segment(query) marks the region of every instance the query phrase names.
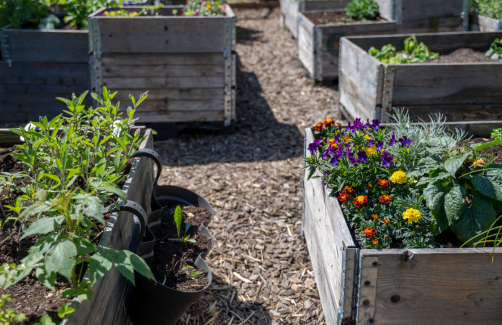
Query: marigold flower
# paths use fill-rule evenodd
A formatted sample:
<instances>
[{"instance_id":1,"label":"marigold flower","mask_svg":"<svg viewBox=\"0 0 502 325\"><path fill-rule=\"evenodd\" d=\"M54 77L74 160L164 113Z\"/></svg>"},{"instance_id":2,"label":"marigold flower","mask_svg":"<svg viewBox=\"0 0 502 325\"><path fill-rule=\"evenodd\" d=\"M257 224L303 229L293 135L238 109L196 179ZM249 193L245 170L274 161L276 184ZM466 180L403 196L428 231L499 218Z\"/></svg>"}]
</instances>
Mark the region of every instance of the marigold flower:
<instances>
[{"instance_id":1,"label":"marigold flower","mask_svg":"<svg viewBox=\"0 0 502 325\"><path fill-rule=\"evenodd\" d=\"M329 118L325 120L324 125L327 127L333 125L334 125L334 120L330 118Z\"/></svg>"},{"instance_id":2,"label":"marigold flower","mask_svg":"<svg viewBox=\"0 0 502 325\"><path fill-rule=\"evenodd\" d=\"M354 191L353 187L351 183L346 184L343 188L342 191L347 193L349 195L354 193Z\"/></svg>"},{"instance_id":3,"label":"marigold flower","mask_svg":"<svg viewBox=\"0 0 502 325\"><path fill-rule=\"evenodd\" d=\"M342 138L343 140L347 140L351 138L348 136L343 136Z\"/></svg>"},{"instance_id":4,"label":"marigold flower","mask_svg":"<svg viewBox=\"0 0 502 325\"><path fill-rule=\"evenodd\" d=\"M365 140L371 140L371 137L367 134L365 134L364 137Z\"/></svg>"},{"instance_id":5,"label":"marigold flower","mask_svg":"<svg viewBox=\"0 0 502 325\"><path fill-rule=\"evenodd\" d=\"M337 127L341 127L341 123L339 121L337 124Z\"/></svg>"},{"instance_id":6,"label":"marigold flower","mask_svg":"<svg viewBox=\"0 0 502 325\"><path fill-rule=\"evenodd\" d=\"M377 149L376 149L375 145L372 145L372 146L365 149L366 154L369 156L374 156L378 155Z\"/></svg>"},{"instance_id":7,"label":"marigold flower","mask_svg":"<svg viewBox=\"0 0 502 325\"><path fill-rule=\"evenodd\" d=\"M390 183L388 180L383 179L379 179L377 182L377 184L379 187L380 188L384 187L385 188L389 187Z\"/></svg>"},{"instance_id":8,"label":"marigold flower","mask_svg":"<svg viewBox=\"0 0 502 325\"><path fill-rule=\"evenodd\" d=\"M209 9L213 6L210 4L205 7L208 9Z\"/></svg>"},{"instance_id":9,"label":"marigold flower","mask_svg":"<svg viewBox=\"0 0 502 325\"><path fill-rule=\"evenodd\" d=\"M408 219L408 223L418 222L422 217L422 216L419 210L412 208L410 208L403 212L403 219Z\"/></svg>"},{"instance_id":10,"label":"marigold flower","mask_svg":"<svg viewBox=\"0 0 502 325\"><path fill-rule=\"evenodd\" d=\"M390 201L390 195L382 195L380 198L380 203L388 204Z\"/></svg>"},{"instance_id":11,"label":"marigold flower","mask_svg":"<svg viewBox=\"0 0 502 325\"><path fill-rule=\"evenodd\" d=\"M374 186L370 183L368 183L368 186L371 190L373 187Z\"/></svg>"},{"instance_id":12,"label":"marigold flower","mask_svg":"<svg viewBox=\"0 0 502 325\"><path fill-rule=\"evenodd\" d=\"M356 207L362 209L368 205L368 200L367 196L363 195L360 195L355 198L353 202Z\"/></svg>"},{"instance_id":13,"label":"marigold flower","mask_svg":"<svg viewBox=\"0 0 502 325\"><path fill-rule=\"evenodd\" d=\"M324 126L323 123L317 123L315 127L315 129L318 133L319 132L323 129Z\"/></svg>"},{"instance_id":14,"label":"marigold flower","mask_svg":"<svg viewBox=\"0 0 502 325\"><path fill-rule=\"evenodd\" d=\"M368 228L366 228L363 232L366 236L368 238L372 237L376 232L376 230L372 227Z\"/></svg>"},{"instance_id":15,"label":"marigold flower","mask_svg":"<svg viewBox=\"0 0 502 325\"><path fill-rule=\"evenodd\" d=\"M372 239L372 243L374 246L378 245L378 239L374 239L373 241Z\"/></svg>"},{"instance_id":16,"label":"marigold flower","mask_svg":"<svg viewBox=\"0 0 502 325\"><path fill-rule=\"evenodd\" d=\"M478 160L474 160L472 164L472 167L477 167L482 166L486 164L484 160L482 159L476 159Z\"/></svg>"},{"instance_id":17,"label":"marigold flower","mask_svg":"<svg viewBox=\"0 0 502 325\"><path fill-rule=\"evenodd\" d=\"M390 179L393 183L398 184L403 184L407 182L407 176L405 172L401 171L397 171L393 173Z\"/></svg>"},{"instance_id":18,"label":"marigold flower","mask_svg":"<svg viewBox=\"0 0 502 325\"><path fill-rule=\"evenodd\" d=\"M337 198L340 202L345 203L347 199L348 195L346 192L342 191L340 195Z\"/></svg>"},{"instance_id":19,"label":"marigold flower","mask_svg":"<svg viewBox=\"0 0 502 325\"><path fill-rule=\"evenodd\" d=\"M372 214L371 216L374 220L378 220L378 215L376 214Z\"/></svg>"},{"instance_id":20,"label":"marigold flower","mask_svg":"<svg viewBox=\"0 0 502 325\"><path fill-rule=\"evenodd\" d=\"M338 144L335 143L336 140L334 138L327 141L327 146L332 145L333 145L335 149L338 148Z\"/></svg>"},{"instance_id":21,"label":"marigold flower","mask_svg":"<svg viewBox=\"0 0 502 325\"><path fill-rule=\"evenodd\" d=\"M383 222L386 224L390 223L391 220L386 218L383 218Z\"/></svg>"}]
</instances>

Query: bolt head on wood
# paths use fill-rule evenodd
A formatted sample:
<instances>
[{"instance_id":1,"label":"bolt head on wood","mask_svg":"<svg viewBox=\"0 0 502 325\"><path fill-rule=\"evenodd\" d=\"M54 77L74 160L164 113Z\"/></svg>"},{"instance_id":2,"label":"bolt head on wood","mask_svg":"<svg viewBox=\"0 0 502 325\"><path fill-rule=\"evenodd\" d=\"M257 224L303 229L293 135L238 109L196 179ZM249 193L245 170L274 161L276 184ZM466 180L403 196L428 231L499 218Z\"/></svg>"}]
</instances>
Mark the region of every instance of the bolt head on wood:
<instances>
[{"instance_id":1,"label":"bolt head on wood","mask_svg":"<svg viewBox=\"0 0 502 325\"><path fill-rule=\"evenodd\" d=\"M372 318L367 321L371 324L375 323L374 322L374 318L373 320Z\"/></svg>"},{"instance_id":2,"label":"bolt head on wood","mask_svg":"<svg viewBox=\"0 0 502 325\"><path fill-rule=\"evenodd\" d=\"M371 264L375 267L379 266L378 265L378 261L377 263L376 261Z\"/></svg>"},{"instance_id":3,"label":"bolt head on wood","mask_svg":"<svg viewBox=\"0 0 502 325\"><path fill-rule=\"evenodd\" d=\"M370 281L366 281L363 283L367 286L368 286L372 283Z\"/></svg>"},{"instance_id":4,"label":"bolt head on wood","mask_svg":"<svg viewBox=\"0 0 502 325\"><path fill-rule=\"evenodd\" d=\"M363 305L366 306L368 306L370 303L370 301L366 299L366 300L363 301Z\"/></svg>"}]
</instances>

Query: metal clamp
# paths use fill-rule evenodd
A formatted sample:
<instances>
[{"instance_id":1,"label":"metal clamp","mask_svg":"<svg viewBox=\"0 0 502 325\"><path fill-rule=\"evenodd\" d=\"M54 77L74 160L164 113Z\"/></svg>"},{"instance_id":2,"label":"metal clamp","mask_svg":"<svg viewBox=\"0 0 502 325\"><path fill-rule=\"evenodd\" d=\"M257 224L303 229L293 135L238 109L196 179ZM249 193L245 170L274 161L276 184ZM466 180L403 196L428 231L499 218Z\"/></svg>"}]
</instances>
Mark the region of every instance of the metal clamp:
<instances>
[{"instance_id":1,"label":"metal clamp","mask_svg":"<svg viewBox=\"0 0 502 325\"><path fill-rule=\"evenodd\" d=\"M162 172L163 166L162 160L160 155L156 151L152 149L138 149L130 158L139 157L147 157L153 160L153 161L157 166L157 174L153 184L153 189L152 193L151 202L152 211L160 210L163 207L156 201L156 189L158 181Z\"/></svg>"},{"instance_id":2,"label":"metal clamp","mask_svg":"<svg viewBox=\"0 0 502 325\"><path fill-rule=\"evenodd\" d=\"M377 257L364 257L360 255L359 263L360 267L358 286L359 291L358 295L357 308L356 325L369 325L375 323L376 292L379 258Z\"/></svg>"}]
</instances>

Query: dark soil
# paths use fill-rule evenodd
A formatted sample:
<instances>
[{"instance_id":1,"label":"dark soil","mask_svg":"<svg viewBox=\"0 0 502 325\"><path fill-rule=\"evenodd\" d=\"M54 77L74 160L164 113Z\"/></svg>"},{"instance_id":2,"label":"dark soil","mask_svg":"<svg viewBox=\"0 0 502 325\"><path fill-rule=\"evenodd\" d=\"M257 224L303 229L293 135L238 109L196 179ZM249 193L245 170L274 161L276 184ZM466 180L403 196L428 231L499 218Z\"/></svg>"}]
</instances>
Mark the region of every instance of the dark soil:
<instances>
[{"instance_id":1,"label":"dark soil","mask_svg":"<svg viewBox=\"0 0 502 325\"><path fill-rule=\"evenodd\" d=\"M497 62L501 63L502 59L493 60L488 57L484 55L485 51L478 51L468 48L462 48L448 53L449 52L442 54L441 52L439 59L427 61L422 63L493 63Z\"/></svg>"},{"instance_id":2,"label":"dark soil","mask_svg":"<svg viewBox=\"0 0 502 325\"><path fill-rule=\"evenodd\" d=\"M192 206L183 206L183 220L181 228L181 236L183 236L185 225L190 222L192 226L186 234L197 241L196 245L188 244L177 241L168 240L168 238L177 238L177 232L173 217L176 205L164 208L161 228L156 234L157 241L154 246L154 260L151 269L158 282L177 290L189 292L199 291L209 284L208 275L204 270L198 269L194 266L194 262L200 254L211 249L212 243L211 238L207 237L199 232L198 228L203 222L211 219L211 215L209 211L205 209ZM187 272L191 274L199 271L202 273L195 275L188 275ZM182 269L187 266L191 266L192 268L184 270Z\"/></svg>"},{"instance_id":3,"label":"dark soil","mask_svg":"<svg viewBox=\"0 0 502 325\"><path fill-rule=\"evenodd\" d=\"M487 164L492 163L492 162L497 164L502 165L502 146L492 146L494 147L487 148L478 153L478 158L483 158ZM464 145L469 145L479 143L485 143L490 142L494 140L493 138L474 138L458 144L459 148Z\"/></svg>"},{"instance_id":4,"label":"dark soil","mask_svg":"<svg viewBox=\"0 0 502 325\"><path fill-rule=\"evenodd\" d=\"M315 13L304 13L304 15L316 25L345 25L362 23L367 22L372 22L385 21L383 18L379 18L372 20L357 20L347 16L345 11L325 11L327 12Z\"/></svg>"}]
</instances>

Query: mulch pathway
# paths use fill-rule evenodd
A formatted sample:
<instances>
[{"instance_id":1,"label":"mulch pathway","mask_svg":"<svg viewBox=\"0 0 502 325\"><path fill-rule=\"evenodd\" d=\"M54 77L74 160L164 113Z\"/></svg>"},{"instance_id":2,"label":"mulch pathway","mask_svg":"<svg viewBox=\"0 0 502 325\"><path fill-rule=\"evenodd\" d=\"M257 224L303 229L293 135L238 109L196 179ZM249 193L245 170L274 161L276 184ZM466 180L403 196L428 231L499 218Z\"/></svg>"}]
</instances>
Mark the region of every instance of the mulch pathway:
<instances>
[{"instance_id":1,"label":"mulch pathway","mask_svg":"<svg viewBox=\"0 0 502 325\"><path fill-rule=\"evenodd\" d=\"M297 44L288 31L281 30L279 9L235 9L237 17L237 120L233 131L186 133L172 139L155 142L155 149L161 153L165 164L160 183L182 186L195 191L207 199L214 207L217 214L208 228L218 241L206 260L215 275L212 285L202 299L192 307L177 324L252 324L325 324L324 317L305 240L300 236L302 211L301 173L304 129L328 117L335 117L338 93L335 86L314 86L297 57Z\"/></svg>"}]
</instances>

